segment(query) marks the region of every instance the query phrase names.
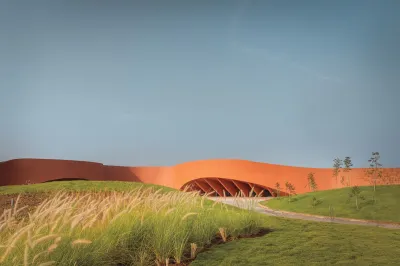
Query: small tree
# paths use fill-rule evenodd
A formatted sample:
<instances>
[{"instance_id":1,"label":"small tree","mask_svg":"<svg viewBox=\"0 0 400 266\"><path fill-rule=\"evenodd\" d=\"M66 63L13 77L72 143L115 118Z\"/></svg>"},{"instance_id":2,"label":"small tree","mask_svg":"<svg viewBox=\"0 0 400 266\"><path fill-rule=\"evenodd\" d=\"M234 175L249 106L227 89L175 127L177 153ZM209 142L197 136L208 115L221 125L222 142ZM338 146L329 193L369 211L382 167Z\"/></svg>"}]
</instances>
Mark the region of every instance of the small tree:
<instances>
[{"instance_id":1,"label":"small tree","mask_svg":"<svg viewBox=\"0 0 400 266\"><path fill-rule=\"evenodd\" d=\"M382 168L382 164L378 161L380 160L380 156L379 152L372 152L372 156L371 157L368 161L370 163L370 167L366 172L367 177L369 177L369 180L372 185L373 183L373 197L374 203L376 200L376 186L377 182L381 180L383 175Z\"/></svg>"},{"instance_id":2,"label":"small tree","mask_svg":"<svg viewBox=\"0 0 400 266\"><path fill-rule=\"evenodd\" d=\"M335 217L335 210L333 206L331 205L329 205L329 214L331 221L333 221Z\"/></svg>"},{"instance_id":3,"label":"small tree","mask_svg":"<svg viewBox=\"0 0 400 266\"><path fill-rule=\"evenodd\" d=\"M353 166L352 162L351 157L348 157L348 156L343 160L344 166L343 172L346 173L347 173L347 184L345 185L350 186L351 184L350 176L349 172L353 169L351 167ZM343 180L342 185L344 182L344 177Z\"/></svg>"},{"instance_id":4,"label":"small tree","mask_svg":"<svg viewBox=\"0 0 400 266\"><path fill-rule=\"evenodd\" d=\"M314 208L319 204L321 203L321 200L316 198L314 195L311 201L311 204L313 207Z\"/></svg>"},{"instance_id":5,"label":"small tree","mask_svg":"<svg viewBox=\"0 0 400 266\"><path fill-rule=\"evenodd\" d=\"M361 189L357 186L353 186L349 194L349 200L354 197L355 198L356 208L359 209L358 200L359 199L365 200L363 199L365 199L361 194L360 196L361 192Z\"/></svg>"},{"instance_id":6,"label":"small tree","mask_svg":"<svg viewBox=\"0 0 400 266\"><path fill-rule=\"evenodd\" d=\"M293 195L297 194L295 193L295 189L294 185L290 183L287 181L286 181L285 185L287 193L288 193L289 197L289 204L291 201L292 194Z\"/></svg>"},{"instance_id":7,"label":"small tree","mask_svg":"<svg viewBox=\"0 0 400 266\"><path fill-rule=\"evenodd\" d=\"M312 172L311 171L308 175L307 180L308 186L311 191L315 192L317 189L317 185L315 179L314 173Z\"/></svg>"},{"instance_id":8,"label":"small tree","mask_svg":"<svg viewBox=\"0 0 400 266\"><path fill-rule=\"evenodd\" d=\"M275 185L275 192L277 196L278 199L280 196L280 191L281 189L280 184L278 181Z\"/></svg>"},{"instance_id":9,"label":"small tree","mask_svg":"<svg viewBox=\"0 0 400 266\"><path fill-rule=\"evenodd\" d=\"M335 178L336 184L337 186L338 177L340 173L341 167L342 169L343 162L340 158L336 158L332 161L334 161L333 168L333 177Z\"/></svg>"}]
</instances>

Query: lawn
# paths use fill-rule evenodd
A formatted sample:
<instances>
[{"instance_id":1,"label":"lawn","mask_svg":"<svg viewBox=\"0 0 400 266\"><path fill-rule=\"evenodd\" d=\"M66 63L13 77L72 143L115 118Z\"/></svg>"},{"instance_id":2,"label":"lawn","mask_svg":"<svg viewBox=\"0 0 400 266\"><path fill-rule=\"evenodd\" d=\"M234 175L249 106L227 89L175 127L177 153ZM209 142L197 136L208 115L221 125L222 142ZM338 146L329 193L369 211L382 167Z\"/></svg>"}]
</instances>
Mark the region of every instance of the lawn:
<instances>
[{"instance_id":1,"label":"lawn","mask_svg":"<svg viewBox=\"0 0 400 266\"><path fill-rule=\"evenodd\" d=\"M365 200L359 199L359 209L356 209L355 198L349 198L350 188L346 188L324 191L320 191L294 196L291 203L287 198L276 198L260 203L273 209L295 212L329 216L330 212L329 206L333 207L335 216L338 217L395 222L400 222L400 185L389 185L387 186L376 186L376 202L373 201L373 186L366 186L360 187L361 193ZM312 206L312 200L314 196L319 202L316 206Z\"/></svg>"},{"instance_id":2,"label":"lawn","mask_svg":"<svg viewBox=\"0 0 400 266\"><path fill-rule=\"evenodd\" d=\"M206 266L275 265L347 265L400 265L400 230L394 230L371 227L302 221L268 216L265 220L265 225L276 231L259 238L242 239L218 246L204 253L200 253L191 266Z\"/></svg>"},{"instance_id":3,"label":"lawn","mask_svg":"<svg viewBox=\"0 0 400 266\"><path fill-rule=\"evenodd\" d=\"M149 184L145 184L137 182L108 181L53 181L55 182L50 182L27 185L0 186L0 195L13 194L24 193L28 193L49 192L62 190L73 191L89 191L93 192L102 191L130 191L142 187L147 188L151 187L157 189L161 189L165 192L170 191L175 191L174 189L162 186Z\"/></svg>"}]
</instances>

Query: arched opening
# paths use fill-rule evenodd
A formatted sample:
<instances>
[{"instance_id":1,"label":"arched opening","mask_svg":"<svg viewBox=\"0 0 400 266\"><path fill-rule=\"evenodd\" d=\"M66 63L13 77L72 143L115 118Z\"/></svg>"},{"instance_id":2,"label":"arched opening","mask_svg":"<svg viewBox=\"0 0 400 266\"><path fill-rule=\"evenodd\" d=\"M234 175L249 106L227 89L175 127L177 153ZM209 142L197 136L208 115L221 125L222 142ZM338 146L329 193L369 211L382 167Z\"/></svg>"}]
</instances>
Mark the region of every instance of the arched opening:
<instances>
[{"instance_id":1,"label":"arched opening","mask_svg":"<svg viewBox=\"0 0 400 266\"><path fill-rule=\"evenodd\" d=\"M262 190L260 194L258 195L261 197L271 197L272 196L270 192L267 190Z\"/></svg>"},{"instance_id":2,"label":"arched opening","mask_svg":"<svg viewBox=\"0 0 400 266\"><path fill-rule=\"evenodd\" d=\"M88 181L88 179L80 178L58 178L60 179L56 179L48 180L41 183L44 183L52 182L61 181Z\"/></svg>"},{"instance_id":3,"label":"arched opening","mask_svg":"<svg viewBox=\"0 0 400 266\"><path fill-rule=\"evenodd\" d=\"M188 187L187 190L194 191L199 191L199 193L203 195L207 193L211 196L220 197L231 197L235 196L244 197L269 197L273 196L272 189L261 185L248 182L230 179L221 178L217 177L206 177L193 180L185 184L181 189L182 190Z\"/></svg>"},{"instance_id":4,"label":"arched opening","mask_svg":"<svg viewBox=\"0 0 400 266\"><path fill-rule=\"evenodd\" d=\"M233 197L232 196L229 192L230 191L226 191L225 194L225 196L229 197Z\"/></svg>"}]
</instances>

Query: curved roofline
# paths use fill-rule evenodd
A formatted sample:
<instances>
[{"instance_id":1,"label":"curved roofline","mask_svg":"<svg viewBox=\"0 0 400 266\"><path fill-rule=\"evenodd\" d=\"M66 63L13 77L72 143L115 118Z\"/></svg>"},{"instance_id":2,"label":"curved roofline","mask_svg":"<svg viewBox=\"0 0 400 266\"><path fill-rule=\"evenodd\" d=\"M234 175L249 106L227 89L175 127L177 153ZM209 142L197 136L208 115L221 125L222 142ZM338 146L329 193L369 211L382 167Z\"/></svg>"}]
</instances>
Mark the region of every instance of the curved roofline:
<instances>
[{"instance_id":1,"label":"curved roofline","mask_svg":"<svg viewBox=\"0 0 400 266\"><path fill-rule=\"evenodd\" d=\"M313 169L333 169L333 167L315 167L297 166L281 164L264 162L260 161L254 161L245 159L231 158L215 158L203 159L188 161L172 165L123 165L107 164L99 162L94 161L78 160L67 159L45 158L22 157L20 158L16 158L8 160L2 161L0 163L4 163L13 161L28 160L39 160L58 161L62 161L86 163L101 164L105 166L122 167L139 167L143 168L166 167L171 167L182 166L194 163L195 164L199 163L218 162L234 162L253 163L258 164L275 166L288 168ZM354 167L351 169L364 169L367 167ZM397 167L389 167L386 169L397 169Z\"/></svg>"},{"instance_id":2,"label":"curved roofline","mask_svg":"<svg viewBox=\"0 0 400 266\"><path fill-rule=\"evenodd\" d=\"M155 166L149 165L125 165L107 164L99 162L94 161L78 160L67 159L47 158L20 157L22 158L16 158L8 160L2 161L0 163L4 163L13 161L28 160L35 160L60 161L77 162L86 163L101 164L106 166L123 167L143 167L147 168L156 167L170 167L181 166L193 163L205 163L213 161L214 162L228 162L226 161L234 162L238 162L251 163L271 165L275 166L290 167L298 168L315 169L332 169L330 168L308 167L298 166L286 165L282 164L270 163L259 161L255 161L243 159L231 158L215 158L203 159L188 161L172 165L153 165Z\"/></svg>"},{"instance_id":3,"label":"curved roofline","mask_svg":"<svg viewBox=\"0 0 400 266\"><path fill-rule=\"evenodd\" d=\"M16 158L8 160L2 161L0 163L5 163L14 161L31 160L54 161L72 162L88 163L99 164L103 164L103 163L92 161L79 160L63 159L45 158L38 158L26 157L22 157L20 158Z\"/></svg>"}]
</instances>

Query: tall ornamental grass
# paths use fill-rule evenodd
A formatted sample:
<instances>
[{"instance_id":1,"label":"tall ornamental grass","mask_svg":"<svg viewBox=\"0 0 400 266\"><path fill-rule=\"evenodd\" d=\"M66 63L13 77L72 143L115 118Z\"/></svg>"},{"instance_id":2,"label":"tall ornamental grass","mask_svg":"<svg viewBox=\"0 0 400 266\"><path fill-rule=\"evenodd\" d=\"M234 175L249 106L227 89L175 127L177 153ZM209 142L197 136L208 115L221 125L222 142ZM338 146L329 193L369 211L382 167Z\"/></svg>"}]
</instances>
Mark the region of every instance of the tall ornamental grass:
<instances>
[{"instance_id":1,"label":"tall ornamental grass","mask_svg":"<svg viewBox=\"0 0 400 266\"><path fill-rule=\"evenodd\" d=\"M38 265L42 266L53 265L97 265L167 265L172 262L179 263L186 259L195 258L196 254L209 244L218 236L225 241L241 236L255 234L261 229L262 217L250 209L240 210L216 202L212 205L205 203L207 195L201 196L194 192L185 192L173 191L163 194L160 190L139 188L129 192L72 192L60 191L50 196L37 207L22 218L20 214L25 207L18 204L20 195L17 199L13 207L4 211L0 218L0 265Z\"/></svg>"}]
</instances>

